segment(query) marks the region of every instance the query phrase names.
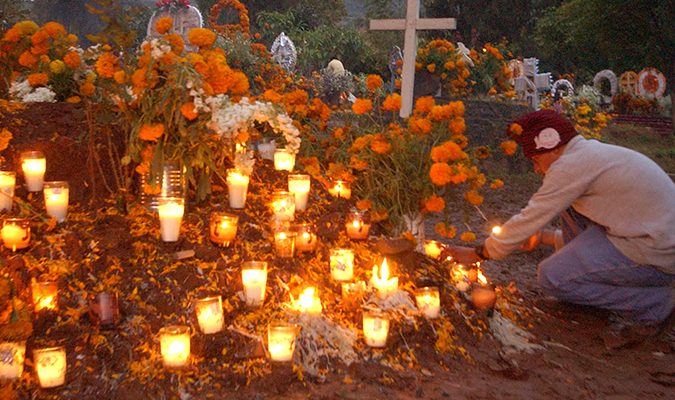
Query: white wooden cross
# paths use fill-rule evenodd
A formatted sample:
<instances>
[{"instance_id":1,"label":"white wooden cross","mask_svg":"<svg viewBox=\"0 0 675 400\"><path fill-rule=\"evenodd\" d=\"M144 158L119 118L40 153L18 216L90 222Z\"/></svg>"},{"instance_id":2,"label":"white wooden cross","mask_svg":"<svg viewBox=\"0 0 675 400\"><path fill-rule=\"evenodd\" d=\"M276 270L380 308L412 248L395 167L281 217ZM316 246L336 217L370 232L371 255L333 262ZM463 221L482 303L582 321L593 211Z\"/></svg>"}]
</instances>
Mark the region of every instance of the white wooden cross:
<instances>
[{"instance_id":1,"label":"white wooden cross","mask_svg":"<svg viewBox=\"0 0 675 400\"><path fill-rule=\"evenodd\" d=\"M435 30L456 29L456 22L455 18L419 19L420 0L407 0L407 6L406 19L398 19L370 20L370 30L405 30L405 35L402 74L402 84L401 88L402 104L400 112L400 116L405 118L411 115L413 104L413 93L416 53L416 30Z\"/></svg>"}]
</instances>

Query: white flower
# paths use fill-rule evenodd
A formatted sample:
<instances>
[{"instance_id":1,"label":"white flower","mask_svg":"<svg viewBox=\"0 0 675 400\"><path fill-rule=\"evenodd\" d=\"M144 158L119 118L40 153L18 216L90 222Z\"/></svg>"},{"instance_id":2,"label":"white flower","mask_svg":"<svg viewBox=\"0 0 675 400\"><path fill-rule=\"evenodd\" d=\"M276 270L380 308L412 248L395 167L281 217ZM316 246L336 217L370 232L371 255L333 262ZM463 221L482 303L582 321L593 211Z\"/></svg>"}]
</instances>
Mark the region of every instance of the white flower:
<instances>
[{"instance_id":1,"label":"white flower","mask_svg":"<svg viewBox=\"0 0 675 400\"><path fill-rule=\"evenodd\" d=\"M30 93L24 96L22 100L24 102L56 102L56 94L49 88L45 87L41 87L36 89L33 93Z\"/></svg>"},{"instance_id":2,"label":"white flower","mask_svg":"<svg viewBox=\"0 0 675 400\"><path fill-rule=\"evenodd\" d=\"M11 99L15 100L20 101L22 100L24 96L28 95L32 91L32 87L27 80L19 81L18 80L11 83L9 90L9 94Z\"/></svg>"}]
</instances>

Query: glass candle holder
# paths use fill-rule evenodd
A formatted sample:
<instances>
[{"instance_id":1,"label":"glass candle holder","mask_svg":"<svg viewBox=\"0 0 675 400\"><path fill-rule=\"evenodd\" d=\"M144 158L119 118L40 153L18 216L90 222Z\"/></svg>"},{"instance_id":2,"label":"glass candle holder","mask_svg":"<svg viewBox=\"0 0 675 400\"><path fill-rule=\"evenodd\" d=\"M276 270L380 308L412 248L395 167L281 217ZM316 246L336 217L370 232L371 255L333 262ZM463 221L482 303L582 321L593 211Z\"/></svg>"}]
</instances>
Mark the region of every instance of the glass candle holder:
<instances>
[{"instance_id":1,"label":"glass candle holder","mask_svg":"<svg viewBox=\"0 0 675 400\"><path fill-rule=\"evenodd\" d=\"M274 153L274 164L276 170L283 170L292 172L295 165L295 154L288 150L289 149L276 149Z\"/></svg>"},{"instance_id":2,"label":"glass candle holder","mask_svg":"<svg viewBox=\"0 0 675 400\"><path fill-rule=\"evenodd\" d=\"M350 182L338 180L332 182L328 189L328 191L332 196L346 199L350 199L351 195L351 186Z\"/></svg>"},{"instance_id":3,"label":"glass candle holder","mask_svg":"<svg viewBox=\"0 0 675 400\"><path fill-rule=\"evenodd\" d=\"M296 233L295 243L295 247L296 251L301 252L310 252L315 250L317 244L316 227L314 224L297 224L293 228Z\"/></svg>"},{"instance_id":4,"label":"glass candle holder","mask_svg":"<svg viewBox=\"0 0 675 400\"><path fill-rule=\"evenodd\" d=\"M275 139L263 138L257 141L256 147L262 159L270 160L274 160L274 155L276 148L276 144Z\"/></svg>"},{"instance_id":5,"label":"glass candle holder","mask_svg":"<svg viewBox=\"0 0 675 400\"><path fill-rule=\"evenodd\" d=\"M475 308L480 310L489 309L493 308L496 302L497 297L495 287L495 285L491 283L486 283L476 282L471 285L471 300Z\"/></svg>"},{"instance_id":6,"label":"glass candle holder","mask_svg":"<svg viewBox=\"0 0 675 400\"><path fill-rule=\"evenodd\" d=\"M272 197L271 208L272 218L273 222L289 222L294 220L295 206L295 196L292 192L278 191L273 193Z\"/></svg>"},{"instance_id":7,"label":"glass candle holder","mask_svg":"<svg viewBox=\"0 0 675 400\"><path fill-rule=\"evenodd\" d=\"M61 223L66 221L69 198L69 186L68 182L62 181L53 181L51 182L44 182L43 188L46 210L47 214L55 218L57 222Z\"/></svg>"},{"instance_id":8,"label":"glass candle holder","mask_svg":"<svg viewBox=\"0 0 675 400\"><path fill-rule=\"evenodd\" d=\"M343 282L342 285L342 294L341 303L346 310L353 310L358 309L361 305L366 294L367 288L364 281L354 282L355 283Z\"/></svg>"},{"instance_id":9,"label":"glass candle holder","mask_svg":"<svg viewBox=\"0 0 675 400\"><path fill-rule=\"evenodd\" d=\"M371 224L370 215L367 211L351 210L346 218L345 224L347 236L351 239L356 240L363 240L368 238L369 231Z\"/></svg>"},{"instance_id":10,"label":"glass candle holder","mask_svg":"<svg viewBox=\"0 0 675 400\"><path fill-rule=\"evenodd\" d=\"M44 154L40 151L29 151L27 152L22 152L20 155L21 162L27 189L30 192L40 192L43 188L44 176L46 169L46 160Z\"/></svg>"},{"instance_id":11,"label":"glass candle holder","mask_svg":"<svg viewBox=\"0 0 675 400\"><path fill-rule=\"evenodd\" d=\"M240 209L244 208L246 200L248 186L250 180L249 176L236 169L228 169L227 179L229 207L235 209Z\"/></svg>"},{"instance_id":12,"label":"glass candle holder","mask_svg":"<svg viewBox=\"0 0 675 400\"><path fill-rule=\"evenodd\" d=\"M23 373L25 357L26 341L19 341L15 342L0 342L0 380L12 380L19 379Z\"/></svg>"},{"instance_id":13,"label":"glass candle holder","mask_svg":"<svg viewBox=\"0 0 675 400\"><path fill-rule=\"evenodd\" d=\"M425 255L433 259L438 259L445 248L443 244L437 241L433 240L426 240L424 246Z\"/></svg>"},{"instance_id":14,"label":"glass candle holder","mask_svg":"<svg viewBox=\"0 0 675 400\"><path fill-rule=\"evenodd\" d=\"M352 249L340 248L330 250L330 270L332 279L339 282L349 281L353 279L354 253Z\"/></svg>"},{"instance_id":15,"label":"glass candle holder","mask_svg":"<svg viewBox=\"0 0 675 400\"><path fill-rule=\"evenodd\" d=\"M268 347L271 361L280 362L287 362L292 360L295 347L296 332L297 328L295 325L283 322L273 322L268 327Z\"/></svg>"},{"instance_id":16,"label":"glass candle holder","mask_svg":"<svg viewBox=\"0 0 675 400\"><path fill-rule=\"evenodd\" d=\"M463 292L467 291L470 288L471 284L477 281L478 272L478 268L476 264L468 265L460 264L456 264L452 269L453 279L458 282L454 285L458 288L457 289Z\"/></svg>"},{"instance_id":17,"label":"glass candle holder","mask_svg":"<svg viewBox=\"0 0 675 400\"><path fill-rule=\"evenodd\" d=\"M26 248L29 246L31 235L30 223L28 219L22 218L4 218L2 224L2 228L0 231L0 236L2 239L4 247L11 249L14 251Z\"/></svg>"},{"instance_id":18,"label":"glass candle holder","mask_svg":"<svg viewBox=\"0 0 675 400\"><path fill-rule=\"evenodd\" d=\"M247 306L256 307L261 306L264 301L265 295L267 275L267 262L259 261L247 261L242 264L242 281L244 289L244 294Z\"/></svg>"},{"instance_id":19,"label":"glass candle holder","mask_svg":"<svg viewBox=\"0 0 675 400\"><path fill-rule=\"evenodd\" d=\"M308 200L311 184L311 180L309 175L305 174L288 174L288 187L290 192L295 194L295 209L303 211L307 209Z\"/></svg>"},{"instance_id":20,"label":"glass candle holder","mask_svg":"<svg viewBox=\"0 0 675 400\"><path fill-rule=\"evenodd\" d=\"M172 325L161 328L159 332L161 353L165 367L170 368L181 368L189 364L190 348L190 330L188 326L178 325Z\"/></svg>"},{"instance_id":21,"label":"glass candle holder","mask_svg":"<svg viewBox=\"0 0 675 400\"><path fill-rule=\"evenodd\" d=\"M66 349L62 346L57 347L36 349L33 352L33 360L39 383L42 388L50 388L64 385L67 367Z\"/></svg>"},{"instance_id":22,"label":"glass candle holder","mask_svg":"<svg viewBox=\"0 0 675 400\"><path fill-rule=\"evenodd\" d=\"M210 217L209 232L210 240L214 243L224 246L229 246L236 236L238 227L238 221L239 217L236 215L223 212L212 212Z\"/></svg>"},{"instance_id":23,"label":"glass candle holder","mask_svg":"<svg viewBox=\"0 0 675 400\"><path fill-rule=\"evenodd\" d=\"M201 331L205 334L211 334L219 332L223 329L224 323L222 300L221 296L214 296L201 299L195 301L195 312Z\"/></svg>"},{"instance_id":24,"label":"glass candle holder","mask_svg":"<svg viewBox=\"0 0 675 400\"><path fill-rule=\"evenodd\" d=\"M161 232L161 237L164 242L174 242L178 241L182 219L184 214L184 198L176 197L163 197L158 200L159 203L158 210Z\"/></svg>"},{"instance_id":25,"label":"glass candle holder","mask_svg":"<svg viewBox=\"0 0 675 400\"><path fill-rule=\"evenodd\" d=\"M320 300L314 287L308 287L300 294L298 298L294 303L294 309L301 312L309 314L320 314L322 310L322 305Z\"/></svg>"},{"instance_id":26,"label":"glass candle holder","mask_svg":"<svg viewBox=\"0 0 675 400\"><path fill-rule=\"evenodd\" d=\"M384 313L376 311L369 311L363 313L363 328L364 340L368 346L376 348L381 348L385 346L389 329L389 317Z\"/></svg>"},{"instance_id":27,"label":"glass candle holder","mask_svg":"<svg viewBox=\"0 0 675 400\"><path fill-rule=\"evenodd\" d=\"M34 309L36 313L42 310L58 310L58 284L54 281L46 281L44 282L36 282L32 283L32 294Z\"/></svg>"},{"instance_id":28,"label":"glass candle holder","mask_svg":"<svg viewBox=\"0 0 675 400\"><path fill-rule=\"evenodd\" d=\"M293 258L295 250L295 246L296 232L288 230L282 230L274 233L274 243L276 255L283 258Z\"/></svg>"},{"instance_id":29,"label":"glass candle holder","mask_svg":"<svg viewBox=\"0 0 675 400\"><path fill-rule=\"evenodd\" d=\"M13 199L16 182L16 172L12 171L0 171L0 211L5 210L11 210L13 206Z\"/></svg>"},{"instance_id":30,"label":"glass candle holder","mask_svg":"<svg viewBox=\"0 0 675 400\"><path fill-rule=\"evenodd\" d=\"M414 294L415 298L418 309L428 318L437 318L440 313L440 298L439 291L437 287L425 287L414 290Z\"/></svg>"},{"instance_id":31,"label":"glass candle holder","mask_svg":"<svg viewBox=\"0 0 675 400\"><path fill-rule=\"evenodd\" d=\"M89 315L93 322L103 328L113 328L120 320L118 296L117 292L105 291L107 292L96 293L89 301Z\"/></svg>"}]
</instances>

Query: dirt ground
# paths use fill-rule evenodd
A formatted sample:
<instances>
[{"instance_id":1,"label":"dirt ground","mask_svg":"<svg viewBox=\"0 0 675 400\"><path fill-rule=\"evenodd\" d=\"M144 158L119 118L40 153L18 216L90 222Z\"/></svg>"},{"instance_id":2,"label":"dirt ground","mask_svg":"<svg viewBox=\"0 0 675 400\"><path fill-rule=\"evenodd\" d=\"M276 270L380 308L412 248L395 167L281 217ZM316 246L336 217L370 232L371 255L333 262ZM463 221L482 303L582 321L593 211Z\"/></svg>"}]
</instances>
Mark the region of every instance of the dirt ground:
<instances>
[{"instance_id":1,"label":"dirt ground","mask_svg":"<svg viewBox=\"0 0 675 400\"><path fill-rule=\"evenodd\" d=\"M50 231L35 219L31 248L15 253L2 249L0 259L26 302L30 278L57 278L61 289L58 312L41 313L34 316L33 333L28 342L26 367L21 381L0 384L0 399L15 399L276 399L670 399L675 398L675 340L672 334L664 339L617 347L612 340L612 322L607 312L552 301L536 286L536 264L550 254L549 249L517 253L502 261L490 261L483 264L485 275L499 286L499 312L532 335L528 342L541 348L531 354L508 352L488 329L493 314L474 310L449 279L449 266L410 251L391 255L404 288L430 283L440 286L443 311L440 320L395 320L385 350L368 349L358 337L357 361L347 365L332 357L321 358L322 378L306 376L302 380L293 365L269 363L261 354L258 342L230 329L211 336L199 334L191 307L192 299L219 293L228 304L224 325L238 327L251 334L261 334L268 321L279 313L278 304L287 301L288 294L282 286L313 282L322 290L324 316L358 328L362 311L344 309L337 286L328 279L327 250L332 245L350 245L357 249L357 277L367 279L373 260L381 256L375 237L365 243L350 242L336 228L352 203L335 201L321 188L312 187L309 210L297 216L300 221L317 221L322 250L288 260L275 258L263 223L270 217L264 205L271 189L283 187L285 178L263 162L250 188L246 211L237 212L241 220L238 238L230 248L219 248L208 242L207 217L212 210L227 209L225 192L216 192L210 203L192 206L185 218L180 241L174 244L161 243L157 216L138 207L125 208L114 202L86 202L83 197L72 202L67 222ZM522 175L506 180L502 189L488 192L481 210L488 222L475 212L468 224L483 238L493 222L502 222L525 205L537 186L537 177ZM161 366L156 331L171 322L192 325L192 366L182 371L169 371ZM67 385L53 389L40 389L35 379L31 358L32 349L57 344L66 346L68 354ZM266 306L256 312L249 309L239 299L241 284L238 275L240 260L257 257L271 262ZM88 316L86 298L106 286L120 293L121 322L112 330L99 329ZM17 145L55 137L52 124L50 130L16 139ZM42 211L43 201L19 188L16 195ZM178 261L171 255L181 250L194 250L194 257ZM433 231L434 219L426 222L427 237L440 239ZM5 116L3 126L15 125ZM460 245L458 238L444 243ZM67 128L57 136L68 136Z\"/></svg>"}]
</instances>

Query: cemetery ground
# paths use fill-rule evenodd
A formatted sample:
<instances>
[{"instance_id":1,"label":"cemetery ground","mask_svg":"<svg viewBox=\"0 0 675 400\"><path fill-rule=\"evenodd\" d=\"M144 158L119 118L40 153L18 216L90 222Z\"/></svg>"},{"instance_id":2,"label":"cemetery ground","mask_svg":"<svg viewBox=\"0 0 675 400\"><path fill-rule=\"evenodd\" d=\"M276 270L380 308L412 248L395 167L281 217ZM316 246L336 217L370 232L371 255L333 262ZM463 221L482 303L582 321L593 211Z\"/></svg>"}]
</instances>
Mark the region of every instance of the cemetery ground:
<instances>
[{"instance_id":1,"label":"cemetery ground","mask_svg":"<svg viewBox=\"0 0 675 400\"><path fill-rule=\"evenodd\" d=\"M88 201L82 196L72 201L67 222L50 231L44 222L34 227L31 248L15 253L3 249L0 258L11 271L20 291L34 278L59 271L59 311L38 313L33 320L33 335L28 342L26 367L21 381L1 384L1 399L378 399L633 399L668 399L675 393L675 331L663 339L632 343L620 342L612 334L612 317L606 312L551 301L536 285L536 265L551 252L546 249L514 254L505 260L485 262L484 274L499 286L498 315L532 335L514 344L533 351L517 351L499 340L509 333L496 334L492 313L474 311L449 278L449 266L408 250L392 255L402 287L408 290L419 284L439 284L444 317L434 320L401 318L393 322L385 349L368 349L360 336L356 341L356 360L346 366L337 355L317 358L321 379L304 372L304 380L294 365L269 362L255 336L265 331L259 328L280 312L277 305L288 301L287 285L296 294L300 282L312 282L319 287L326 317L359 329L360 310L343 308L338 287L330 281L326 258L328 242L357 248L357 276L364 281L383 248L374 237L368 242L349 242L341 232L340 218L352 204L331 198L326 191L313 185L309 210L298 214L299 220L317 220L323 250L284 261L275 257L264 226L269 218L264 202L269 192L284 185L283 175L274 170L270 162L260 161L251 184L246 211L241 211L238 238L230 248L217 247L208 241L207 215L215 209L226 209L226 192L217 187L210 203L189 208L178 243L162 243L156 216L135 204L133 199ZM483 240L491 224L502 222L523 207L541 180L532 173L508 174L504 188L486 192L482 209L487 221L475 212L469 223ZM184 323L192 326L192 365L181 371L168 371L162 365L156 333L163 325ZM38 389L31 359L32 349L56 344L66 346L68 357L66 385L52 389ZM241 286L238 266L241 258L259 257L271 263L265 307L253 311L238 298ZM15 137L16 151L29 141L58 146L65 152L78 128L70 120L51 121L58 113L31 116L41 122L31 129L29 138ZM112 287L120 293L121 322L113 329L98 329L87 314L85 294ZM223 295L226 330L210 336L199 333L190 300L212 294ZM644 147L641 151L672 164L671 141L645 135L614 137ZM88 180L83 157L62 164L64 169L48 179ZM39 197L18 189L16 196L39 211L44 209ZM178 261L171 257L180 250L194 250L194 257ZM433 232L434 220L426 222L427 237L439 239ZM505 177L508 168L493 168ZM459 212L451 217L462 220ZM461 244L458 239L445 243Z\"/></svg>"}]
</instances>

